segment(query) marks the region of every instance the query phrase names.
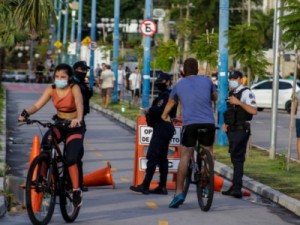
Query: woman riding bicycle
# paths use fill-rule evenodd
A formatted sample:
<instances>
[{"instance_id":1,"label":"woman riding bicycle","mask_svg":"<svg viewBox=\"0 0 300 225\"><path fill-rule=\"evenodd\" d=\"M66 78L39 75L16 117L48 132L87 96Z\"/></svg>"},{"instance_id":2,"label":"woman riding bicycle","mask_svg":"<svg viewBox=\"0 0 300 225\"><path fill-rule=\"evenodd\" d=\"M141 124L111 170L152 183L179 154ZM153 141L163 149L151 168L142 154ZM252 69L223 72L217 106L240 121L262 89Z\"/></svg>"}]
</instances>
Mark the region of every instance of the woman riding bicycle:
<instances>
[{"instance_id":1,"label":"woman riding bicycle","mask_svg":"<svg viewBox=\"0 0 300 225\"><path fill-rule=\"evenodd\" d=\"M58 142L65 141L66 160L73 188L73 203L76 208L82 205L82 192L80 188L79 170L78 166L83 154L83 141L84 127L82 123L83 113L83 104L82 95L79 86L70 82L73 75L72 68L66 64L60 64L55 68L54 75L54 84L48 86L39 99L31 106L23 110L23 111L19 117L19 121L23 122L31 115L38 111L52 98L53 105L57 109L57 113L54 117L55 120L60 121L68 121L70 122L68 126L58 126L53 129ZM48 131L44 136L41 145L43 149L47 148L47 143Z\"/></svg>"}]
</instances>

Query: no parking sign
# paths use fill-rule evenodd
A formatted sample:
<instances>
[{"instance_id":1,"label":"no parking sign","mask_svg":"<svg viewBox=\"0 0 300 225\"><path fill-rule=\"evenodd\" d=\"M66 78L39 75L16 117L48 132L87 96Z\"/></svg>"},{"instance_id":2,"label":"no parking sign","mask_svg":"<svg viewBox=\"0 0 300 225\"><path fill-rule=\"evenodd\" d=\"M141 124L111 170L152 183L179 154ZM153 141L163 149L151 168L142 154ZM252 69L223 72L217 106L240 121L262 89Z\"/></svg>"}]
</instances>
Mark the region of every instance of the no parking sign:
<instances>
[{"instance_id":1,"label":"no parking sign","mask_svg":"<svg viewBox=\"0 0 300 225\"><path fill-rule=\"evenodd\" d=\"M145 36L153 36L156 32L156 25L155 21L151 20L143 20L140 25L140 32Z\"/></svg>"}]
</instances>

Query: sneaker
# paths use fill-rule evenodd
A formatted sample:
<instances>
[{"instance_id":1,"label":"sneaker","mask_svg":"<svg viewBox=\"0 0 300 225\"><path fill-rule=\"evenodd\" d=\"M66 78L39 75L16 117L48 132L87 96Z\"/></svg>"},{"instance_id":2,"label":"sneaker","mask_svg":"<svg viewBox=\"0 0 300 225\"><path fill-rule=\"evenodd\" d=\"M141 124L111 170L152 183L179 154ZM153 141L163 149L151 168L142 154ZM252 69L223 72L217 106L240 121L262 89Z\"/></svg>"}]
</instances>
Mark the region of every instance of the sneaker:
<instances>
[{"instance_id":1,"label":"sneaker","mask_svg":"<svg viewBox=\"0 0 300 225\"><path fill-rule=\"evenodd\" d=\"M207 185L203 190L202 193L202 197L207 198L209 193L209 189Z\"/></svg>"},{"instance_id":2,"label":"sneaker","mask_svg":"<svg viewBox=\"0 0 300 225\"><path fill-rule=\"evenodd\" d=\"M157 194L164 195L168 195L168 191L167 191L166 187L161 187L159 186L154 189L149 191L151 194Z\"/></svg>"},{"instance_id":3,"label":"sneaker","mask_svg":"<svg viewBox=\"0 0 300 225\"><path fill-rule=\"evenodd\" d=\"M73 203L74 207L80 207L82 204L82 191L79 189L75 190L73 190Z\"/></svg>"},{"instance_id":4,"label":"sneaker","mask_svg":"<svg viewBox=\"0 0 300 225\"><path fill-rule=\"evenodd\" d=\"M237 198L242 198L243 195L241 190L236 190L230 189L226 191L222 191L223 196L224 195L231 196Z\"/></svg>"},{"instance_id":5,"label":"sneaker","mask_svg":"<svg viewBox=\"0 0 300 225\"><path fill-rule=\"evenodd\" d=\"M146 195L150 194L149 189L144 188L142 185L137 185L139 186L130 186L130 190L133 190L131 191L142 193Z\"/></svg>"},{"instance_id":6,"label":"sneaker","mask_svg":"<svg viewBox=\"0 0 300 225\"><path fill-rule=\"evenodd\" d=\"M170 204L169 203L169 208L178 208L179 206L179 205L183 204L184 200L185 200L184 193L180 193L180 194L176 196L175 194L174 197Z\"/></svg>"}]
</instances>

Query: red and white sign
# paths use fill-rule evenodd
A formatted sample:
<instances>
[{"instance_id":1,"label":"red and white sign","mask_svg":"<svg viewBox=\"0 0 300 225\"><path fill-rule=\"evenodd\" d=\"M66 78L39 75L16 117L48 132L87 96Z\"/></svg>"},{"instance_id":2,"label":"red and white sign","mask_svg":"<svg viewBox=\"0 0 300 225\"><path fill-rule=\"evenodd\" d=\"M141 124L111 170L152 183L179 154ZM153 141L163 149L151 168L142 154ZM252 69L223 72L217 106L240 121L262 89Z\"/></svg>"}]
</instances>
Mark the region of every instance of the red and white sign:
<instances>
[{"instance_id":1,"label":"red and white sign","mask_svg":"<svg viewBox=\"0 0 300 225\"><path fill-rule=\"evenodd\" d=\"M153 36L156 32L157 29L156 24L153 20L143 20L140 25L140 32L145 36Z\"/></svg>"}]
</instances>

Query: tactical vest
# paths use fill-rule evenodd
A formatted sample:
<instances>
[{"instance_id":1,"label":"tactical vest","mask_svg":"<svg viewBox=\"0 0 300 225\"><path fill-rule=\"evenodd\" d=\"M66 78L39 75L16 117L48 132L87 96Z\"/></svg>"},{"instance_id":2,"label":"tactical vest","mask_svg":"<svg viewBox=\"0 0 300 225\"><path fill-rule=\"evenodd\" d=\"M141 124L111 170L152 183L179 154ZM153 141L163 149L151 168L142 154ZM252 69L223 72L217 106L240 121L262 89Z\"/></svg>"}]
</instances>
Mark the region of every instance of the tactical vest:
<instances>
[{"instance_id":1,"label":"tactical vest","mask_svg":"<svg viewBox=\"0 0 300 225\"><path fill-rule=\"evenodd\" d=\"M227 109L224 113L224 120L225 124L230 125L243 125L247 122L245 121L251 121L253 116L253 115L249 113L240 106L227 103ZM240 100L243 92L244 91L249 88L245 87L237 93L233 93L235 92L233 90L229 92L229 98L230 96L234 96L239 100Z\"/></svg>"}]
</instances>

